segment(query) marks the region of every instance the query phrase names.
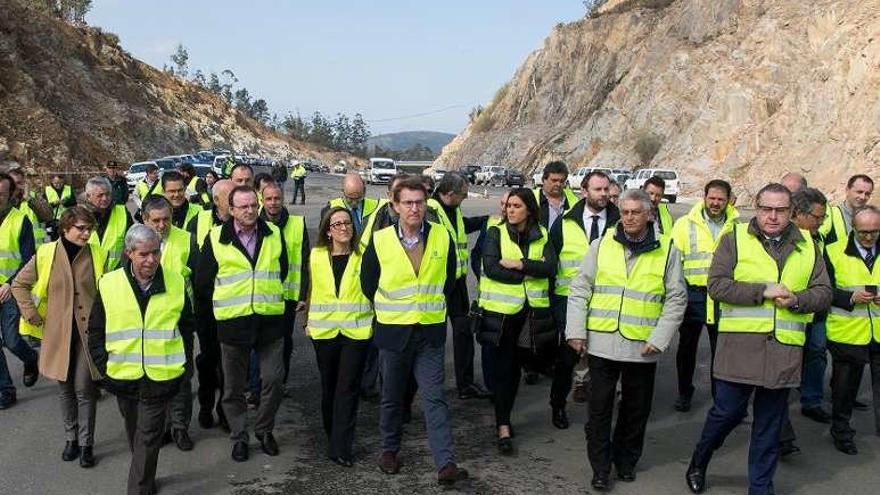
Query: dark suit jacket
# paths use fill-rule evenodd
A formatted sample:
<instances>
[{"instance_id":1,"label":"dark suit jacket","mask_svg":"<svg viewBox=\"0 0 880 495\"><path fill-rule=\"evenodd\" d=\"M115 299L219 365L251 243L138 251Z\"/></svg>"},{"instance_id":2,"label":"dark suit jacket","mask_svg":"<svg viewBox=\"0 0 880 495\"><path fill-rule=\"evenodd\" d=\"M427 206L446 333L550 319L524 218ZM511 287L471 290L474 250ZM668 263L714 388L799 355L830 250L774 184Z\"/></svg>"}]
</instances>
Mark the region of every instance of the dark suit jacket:
<instances>
[{"instance_id":1,"label":"dark suit jacket","mask_svg":"<svg viewBox=\"0 0 880 495\"><path fill-rule=\"evenodd\" d=\"M434 346L445 345L447 325L445 321L441 323L429 325L398 325L382 324L374 319L374 343L379 348L399 352L406 348L413 331L422 331L429 343ZM361 270L361 287L365 295L372 301L378 288L381 269L375 249L375 243L371 242L364 253ZM444 283L444 295L448 297L453 290L456 278L456 266L455 242L450 238L449 248L447 253L446 276ZM442 226L425 222L424 237L426 239L431 228L439 228L448 233ZM397 222L387 227L397 230ZM403 259L401 263L409 263L409 259Z\"/></svg>"}]
</instances>

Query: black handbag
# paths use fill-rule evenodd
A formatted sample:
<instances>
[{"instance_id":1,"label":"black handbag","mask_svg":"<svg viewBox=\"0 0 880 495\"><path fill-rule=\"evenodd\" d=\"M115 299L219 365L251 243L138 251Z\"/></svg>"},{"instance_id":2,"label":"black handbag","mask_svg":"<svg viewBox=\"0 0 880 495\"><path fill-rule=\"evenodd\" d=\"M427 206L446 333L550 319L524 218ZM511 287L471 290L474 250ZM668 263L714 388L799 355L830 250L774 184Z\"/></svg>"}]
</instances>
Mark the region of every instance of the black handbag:
<instances>
[{"instance_id":1,"label":"black handbag","mask_svg":"<svg viewBox=\"0 0 880 495\"><path fill-rule=\"evenodd\" d=\"M532 344L532 349L535 351L559 345L559 333L557 330L553 316L549 308L532 308L529 312L528 321Z\"/></svg>"},{"instance_id":2,"label":"black handbag","mask_svg":"<svg viewBox=\"0 0 880 495\"><path fill-rule=\"evenodd\" d=\"M497 346L500 341L504 320L504 315L500 315L492 312L487 313L478 305L477 301L473 301L468 315L470 328L476 339L482 345Z\"/></svg>"}]
</instances>

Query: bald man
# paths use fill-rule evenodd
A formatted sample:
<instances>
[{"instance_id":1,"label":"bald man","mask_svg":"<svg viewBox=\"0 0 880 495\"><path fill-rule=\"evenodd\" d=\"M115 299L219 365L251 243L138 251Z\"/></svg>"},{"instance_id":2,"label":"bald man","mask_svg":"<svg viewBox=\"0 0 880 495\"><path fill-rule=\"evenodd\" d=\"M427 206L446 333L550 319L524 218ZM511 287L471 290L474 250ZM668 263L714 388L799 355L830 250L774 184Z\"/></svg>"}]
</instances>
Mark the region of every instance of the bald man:
<instances>
[{"instance_id":1,"label":"bald man","mask_svg":"<svg viewBox=\"0 0 880 495\"><path fill-rule=\"evenodd\" d=\"M798 173L790 172L781 177L780 183L788 189L792 194L802 189L804 189L808 186L806 178L802 175Z\"/></svg>"},{"instance_id":2,"label":"bald man","mask_svg":"<svg viewBox=\"0 0 880 495\"><path fill-rule=\"evenodd\" d=\"M196 324L200 352L195 361L199 382L198 397L200 405L198 420L202 428L211 428L214 424L213 412L216 408L219 423L224 430L228 431L228 425L220 403L223 387L222 367L220 365L220 350L217 336L216 321L199 319ZM229 194L236 184L227 178L216 182L212 188L213 201L212 208L201 212L188 223L187 230L191 233L194 246L190 249L194 252L199 252L210 229L214 226L223 224L230 216L229 209Z\"/></svg>"},{"instance_id":3,"label":"bald man","mask_svg":"<svg viewBox=\"0 0 880 495\"><path fill-rule=\"evenodd\" d=\"M375 212L379 205L379 200L365 197L365 185L362 178L356 173L349 173L344 176L342 186L342 196L331 200L328 203L322 210L321 215L323 217L331 207L343 207L347 209L351 212L357 233L360 234L366 225L370 216Z\"/></svg>"}]
</instances>

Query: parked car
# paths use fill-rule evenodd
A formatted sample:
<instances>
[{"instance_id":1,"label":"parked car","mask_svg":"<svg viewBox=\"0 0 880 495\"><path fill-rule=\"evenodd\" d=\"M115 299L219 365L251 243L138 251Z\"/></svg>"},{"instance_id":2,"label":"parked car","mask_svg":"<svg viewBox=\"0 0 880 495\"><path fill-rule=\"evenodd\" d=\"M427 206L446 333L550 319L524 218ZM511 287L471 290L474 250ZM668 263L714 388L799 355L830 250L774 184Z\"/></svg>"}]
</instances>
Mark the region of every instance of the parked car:
<instances>
[{"instance_id":1,"label":"parked car","mask_svg":"<svg viewBox=\"0 0 880 495\"><path fill-rule=\"evenodd\" d=\"M480 170L475 173L475 184L489 184L492 174L492 166L481 166Z\"/></svg>"},{"instance_id":2,"label":"parked car","mask_svg":"<svg viewBox=\"0 0 880 495\"><path fill-rule=\"evenodd\" d=\"M215 173L222 177L224 172L224 165L229 155L219 155L214 157L212 165L212 169L213 169Z\"/></svg>"},{"instance_id":3,"label":"parked car","mask_svg":"<svg viewBox=\"0 0 880 495\"><path fill-rule=\"evenodd\" d=\"M509 187L517 186L522 187L524 183L523 175L520 171L507 168L502 168L502 170L493 175L491 180L493 185Z\"/></svg>"},{"instance_id":4,"label":"parked car","mask_svg":"<svg viewBox=\"0 0 880 495\"><path fill-rule=\"evenodd\" d=\"M481 170L481 167L477 165L469 165L462 167L459 171L468 181L471 185L476 183L476 173Z\"/></svg>"},{"instance_id":5,"label":"parked car","mask_svg":"<svg viewBox=\"0 0 880 495\"><path fill-rule=\"evenodd\" d=\"M574 173L569 175L568 182L569 187L573 189L580 189L584 177L591 172L595 171L599 171L603 172L611 178L613 178L613 174L612 169L601 167L579 167Z\"/></svg>"},{"instance_id":6,"label":"parked car","mask_svg":"<svg viewBox=\"0 0 880 495\"><path fill-rule=\"evenodd\" d=\"M445 169L433 168L431 174L431 176L435 183L439 182L446 174L447 172Z\"/></svg>"},{"instance_id":7,"label":"parked car","mask_svg":"<svg viewBox=\"0 0 880 495\"><path fill-rule=\"evenodd\" d=\"M386 158L370 158L370 162L367 171L367 182L370 184L383 184L389 182L392 177L397 174L397 167L394 160Z\"/></svg>"},{"instance_id":8,"label":"parked car","mask_svg":"<svg viewBox=\"0 0 880 495\"><path fill-rule=\"evenodd\" d=\"M146 166L151 164L155 165L155 161L146 161L142 162L137 162L130 165L128 170L125 174L129 190L134 190L137 183L145 178L146 172Z\"/></svg>"},{"instance_id":9,"label":"parked car","mask_svg":"<svg viewBox=\"0 0 880 495\"><path fill-rule=\"evenodd\" d=\"M665 184L664 197L669 203L676 203L680 189L680 180L676 171L669 169L655 169L643 169L636 172L633 177L626 181L624 185L624 189L637 189L641 188L645 181L652 176L656 176L664 180Z\"/></svg>"}]
</instances>

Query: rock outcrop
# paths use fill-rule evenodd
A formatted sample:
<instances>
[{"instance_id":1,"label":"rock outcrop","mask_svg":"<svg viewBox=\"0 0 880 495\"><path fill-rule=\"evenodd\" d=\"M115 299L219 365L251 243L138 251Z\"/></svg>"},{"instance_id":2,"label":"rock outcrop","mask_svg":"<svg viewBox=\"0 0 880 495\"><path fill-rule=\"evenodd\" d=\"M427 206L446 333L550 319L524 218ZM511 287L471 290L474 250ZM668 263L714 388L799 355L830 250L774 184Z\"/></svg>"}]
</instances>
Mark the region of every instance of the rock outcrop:
<instances>
[{"instance_id":1,"label":"rock outcrop","mask_svg":"<svg viewBox=\"0 0 880 495\"><path fill-rule=\"evenodd\" d=\"M13 159L44 168L91 168L110 159L129 161L214 147L222 147L279 159L306 158L330 162L345 159L352 163L350 156L337 154L290 139L234 110L221 98L197 85L165 73L137 60L120 47L115 36L94 28L74 26L45 15L14 0L0 0L0 159Z\"/></svg>"},{"instance_id":2,"label":"rock outcrop","mask_svg":"<svg viewBox=\"0 0 880 495\"><path fill-rule=\"evenodd\" d=\"M787 171L803 172L812 184L839 198L846 177L856 172L877 176L880 152L880 1L870 0L611 0L591 15L576 22L557 26L540 49L531 54L481 115L445 148L438 162L451 168L472 164L507 164L530 171L553 159L562 159L571 166L673 167L682 172L686 192L697 192L705 181L718 176L732 181L746 198Z\"/></svg>"}]
</instances>

